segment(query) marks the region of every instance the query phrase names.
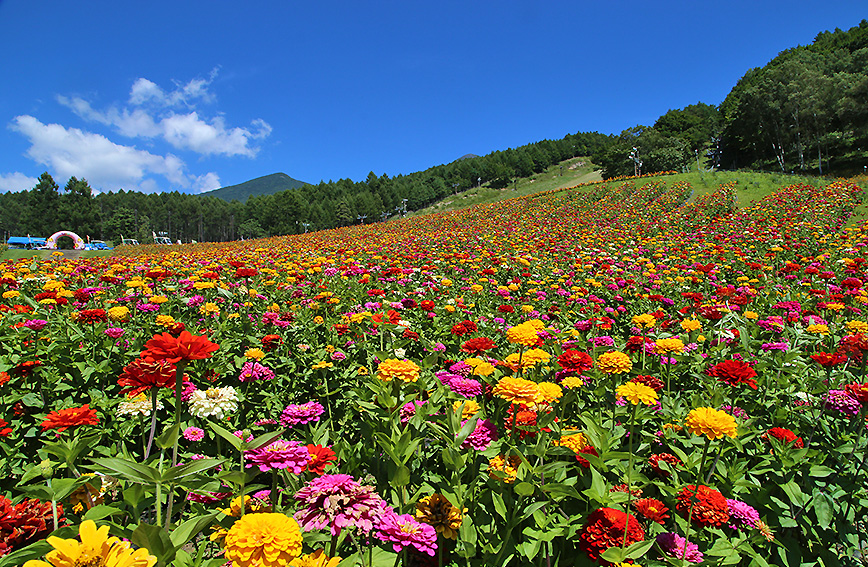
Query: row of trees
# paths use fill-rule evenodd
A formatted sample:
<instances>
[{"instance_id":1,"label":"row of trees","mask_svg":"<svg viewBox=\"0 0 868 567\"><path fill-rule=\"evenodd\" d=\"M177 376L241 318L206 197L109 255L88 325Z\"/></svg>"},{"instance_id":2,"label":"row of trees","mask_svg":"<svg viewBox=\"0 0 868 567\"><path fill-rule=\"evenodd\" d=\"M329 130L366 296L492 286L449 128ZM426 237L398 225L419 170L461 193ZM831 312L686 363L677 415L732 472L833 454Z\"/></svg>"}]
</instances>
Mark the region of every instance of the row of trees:
<instances>
[{"instance_id":1,"label":"row of trees","mask_svg":"<svg viewBox=\"0 0 868 567\"><path fill-rule=\"evenodd\" d=\"M168 231L171 240L223 241L272 235L291 234L383 219L401 212L419 209L457 192L482 184L503 188L517 178L530 176L566 159L592 154L611 143L611 137L596 133L576 133L559 140L546 140L517 148L460 160L407 175L392 177L370 173L364 181L341 180L324 182L270 195L250 197L244 204L235 200L228 202L215 197L184 194L177 192L154 194L124 191L95 194L85 179L70 178L62 190L49 173L43 173L33 190L0 195L0 228L8 235L47 235L59 230L71 230L84 237L119 242L122 236L150 243L152 232Z\"/></svg>"},{"instance_id":2,"label":"row of trees","mask_svg":"<svg viewBox=\"0 0 868 567\"><path fill-rule=\"evenodd\" d=\"M737 83L719 107L700 103L665 113L652 127L638 126L625 130L592 158L602 167L604 177L668 170L680 170L696 159L706 167L745 168L768 170L850 174L863 169L868 153L868 21L846 31L821 32L811 44L786 50L762 68L750 69Z\"/></svg>"}]
</instances>

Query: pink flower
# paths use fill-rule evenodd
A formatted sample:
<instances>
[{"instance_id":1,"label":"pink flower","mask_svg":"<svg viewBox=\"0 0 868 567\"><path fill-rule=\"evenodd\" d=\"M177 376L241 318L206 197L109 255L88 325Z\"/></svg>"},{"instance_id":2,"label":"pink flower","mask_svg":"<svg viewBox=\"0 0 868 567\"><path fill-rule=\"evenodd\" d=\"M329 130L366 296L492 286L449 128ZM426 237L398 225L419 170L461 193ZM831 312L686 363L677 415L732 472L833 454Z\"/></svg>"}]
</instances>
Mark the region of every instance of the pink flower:
<instances>
[{"instance_id":1,"label":"pink flower","mask_svg":"<svg viewBox=\"0 0 868 567\"><path fill-rule=\"evenodd\" d=\"M244 452L247 469L257 465L260 471L265 472L275 469L287 469L296 474L301 473L310 460L310 455L306 447L294 441L278 440L266 446Z\"/></svg>"},{"instance_id":2,"label":"pink flower","mask_svg":"<svg viewBox=\"0 0 868 567\"><path fill-rule=\"evenodd\" d=\"M667 556L679 559L683 559L691 563L699 563L703 561L703 555L699 550L698 546L675 533L660 533L656 538L656 542Z\"/></svg>"},{"instance_id":3,"label":"pink flower","mask_svg":"<svg viewBox=\"0 0 868 567\"><path fill-rule=\"evenodd\" d=\"M339 535L344 527L357 527L365 533L370 533L379 522L380 518L390 510L386 503L376 492L375 487L360 484L349 475L324 475L314 479L294 495L300 506L293 518L299 522L303 531L311 531L329 527L332 535Z\"/></svg>"},{"instance_id":4,"label":"pink flower","mask_svg":"<svg viewBox=\"0 0 868 567\"><path fill-rule=\"evenodd\" d=\"M437 534L435 528L427 524L419 522L412 516L408 514L399 515L391 511L381 518L377 528L376 536L384 542L392 542L395 552L400 552L410 544L420 552L433 556L437 547Z\"/></svg>"},{"instance_id":5,"label":"pink flower","mask_svg":"<svg viewBox=\"0 0 868 567\"><path fill-rule=\"evenodd\" d=\"M204 430L200 428L196 427L189 427L183 431L183 437L189 441L201 441L204 437Z\"/></svg>"},{"instance_id":6,"label":"pink flower","mask_svg":"<svg viewBox=\"0 0 868 567\"><path fill-rule=\"evenodd\" d=\"M460 447L464 449L472 448L479 451L487 449L490 444L498 438L496 427L492 422L486 419L479 419L474 430L465 440ZM464 420L462 427L466 422Z\"/></svg>"},{"instance_id":7,"label":"pink flower","mask_svg":"<svg viewBox=\"0 0 868 567\"><path fill-rule=\"evenodd\" d=\"M29 320L24 322L24 326L31 330L38 331L42 330L49 323L45 320L37 319Z\"/></svg>"},{"instance_id":8,"label":"pink flower","mask_svg":"<svg viewBox=\"0 0 868 567\"><path fill-rule=\"evenodd\" d=\"M118 339L125 334L125 330L122 328L114 327L110 327L103 332L112 339Z\"/></svg>"},{"instance_id":9,"label":"pink flower","mask_svg":"<svg viewBox=\"0 0 868 567\"><path fill-rule=\"evenodd\" d=\"M467 378L459 376L455 376L449 381L447 385L454 393L467 398L471 398L480 395L482 392L482 387L479 381L471 378Z\"/></svg>"},{"instance_id":10,"label":"pink flower","mask_svg":"<svg viewBox=\"0 0 868 567\"><path fill-rule=\"evenodd\" d=\"M243 366L238 379L242 382L250 381L269 380L274 379L275 375L273 371L267 367L255 361L248 361Z\"/></svg>"},{"instance_id":11,"label":"pink flower","mask_svg":"<svg viewBox=\"0 0 868 567\"><path fill-rule=\"evenodd\" d=\"M286 427L318 421L325 410L321 404L315 401L311 401L303 404L291 404L286 407L282 413L280 419L281 425Z\"/></svg>"}]
</instances>

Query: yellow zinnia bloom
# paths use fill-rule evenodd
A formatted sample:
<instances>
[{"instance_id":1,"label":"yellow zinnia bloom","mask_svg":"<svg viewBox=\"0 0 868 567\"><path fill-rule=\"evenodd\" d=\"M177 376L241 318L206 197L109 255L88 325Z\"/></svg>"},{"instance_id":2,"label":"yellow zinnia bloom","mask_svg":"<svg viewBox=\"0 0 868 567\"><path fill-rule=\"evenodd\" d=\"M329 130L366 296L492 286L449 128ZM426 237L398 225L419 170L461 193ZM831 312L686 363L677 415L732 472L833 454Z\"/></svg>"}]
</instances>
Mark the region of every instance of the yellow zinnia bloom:
<instances>
[{"instance_id":1,"label":"yellow zinnia bloom","mask_svg":"<svg viewBox=\"0 0 868 567\"><path fill-rule=\"evenodd\" d=\"M421 499L417 502L416 507L415 518L419 521L427 524L435 528L436 532L446 538L456 540L461 523L463 519L463 512L467 511L465 508L463 511L453 505L442 495L436 493Z\"/></svg>"},{"instance_id":2,"label":"yellow zinnia bloom","mask_svg":"<svg viewBox=\"0 0 868 567\"><path fill-rule=\"evenodd\" d=\"M493 394L511 403L515 403L529 405L535 403L538 393L538 385L533 381L515 377L509 376L501 379L493 390Z\"/></svg>"},{"instance_id":3,"label":"yellow zinnia bloom","mask_svg":"<svg viewBox=\"0 0 868 567\"><path fill-rule=\"evenodd\" d=\"M700 330L702 327L701 322L695 319L688 319L681 322L680 325L683 330L688 333L693 331Z\"/></svg>"},{"instance_id":4,"label":"yellow zinnia bloom","mask_svg":"<svg viewBox=\"0 0 868 567\"><path fill-rule=\"evenodd\" d=\"M229 530L224 540L225 558L233 562L236 567L283 567L300 555L302 548L302 537L300 528L296 520L280 513L256 513L245 515L238 519Z\"/></svg>"},{"instance_id":5,"label":"yellow zinnia bloom","mask_svg":"<svg viewBox=\"0 0 868 567\"><path fill-rule=\"evenodd\" d=\"M157 560L145 547L133 550L128 542L122 542L116 537L108 537L109 526L97 527L93 520L85 520L79 526L80 541L76 539L63 539L51 536L46 539L54 549L46 555L47 561L32 560L25 562L24 567L76 567L80 566L143 567L153 567Z\"/></svg>"},{"instance_id":6,"label":"yellow zinnia bloom","mask_svg":"<svg viewBox=\"0 0 868 567\"><path fill-rule=\"evenodd\" d=\"M388 359L379 364L377 371L377 378L384 381L390 382L396 378L406 382L416 382L419 377L420 367L410 360Z\"/></svg>"},{"instance_id":7,"label":"yellow zinnia bloom","mask_svg":"<svg viewBox=\"0 0 868 567\"><path fill-rule=\"evenodd\" d=\"M629 356L623 352L615 351L610 351L599 356L597 360L597 366L600 371L606 374L619 374L629 372L632 368L632 362Z\"/></svg>"},{"instance_id":8,"label":"yellow zinnia bloom","mask_svg":"<svg viewBox=\"0 0 868 567\"><path fill-rule=\"evenodd\" d=\"M465 420L471 419L474 415L480 411L480 405L474 400L469 399L465 400L460 400L453 402L453 411L457 412L460 410L462 411L461 418Z\"/></svg>"},{"instance_id":9,"label":"yellow zinnia bloom","mask_svg":"<svg viewBox=\"0 0 868 567\"><path fill-rule=\"evenodd\" d=\"M323 549L320 549L313 553L301 556L290 562L290 567L335 567L341 562L341 557L337 556L330 558L326 555Z\"/></svg>"},{"instance_id":10,"label":"yellow zinnia bloom","mask_svg":"<svg viewBox=\"0 0 868 567\"><path fill-rule=\"evenodd\" d=\"M737 429L735 418L731 415L723 411L707 407L695 408L690 412L684 423L688 430L695 435L704 435L711 439L721 438L727 436L733 438L737 436Z\"/></svg>"},{"instance_id":11,"label":"yellow zinnia bloom","mask_svg":"<svg viewBox=\"0 0 868 567\"><path fill-rule=\"evenodd\" d=\"M265 355L265 353L262 349L258 348L250 348L245 351L244 356L249 359L254 359L258 361L262 359Z\"/></svg>"},{"instance_id":12,"label":"yellow zinnia bloom","mask_svg":"<svg viewBox=\"0 0 868 567\"><path fill-rule=\"evenodd\" d=\"M114 321L121 322L125 322L129 320L130 316L130 311L128 307L124 306L117 306L110 308L107 312L108 318Z\"/></svg>"},{"instance_id":13,"label":"yellow zinnia bloom","mask_svg":"<svg viewBox=\"0 0 868 567\"><path fill-rule=\"evenodd\" d=\"M556 384L548 382L542 382L538 384L538 392L536 400L537 403L551 403L560 399L563 394L562 388Z\"/></svg>"},{"instance_id":14,"label":"yellow zinnia bloom","mask_svg":"<svg viewBox=\"0 0 868 567\"><path fill-rule=\"evenodd\" d=\"M632 317L631 321L636 327L650 328L655 326L657 320L653 315L645 313L646 314L637 315Z\"/></svg>"},{"instance_id":15,"label":"yellow zinnia bloom","mask_svg":"<svg viewBox=\"0 0 868 567\"><path fill-rule=\"evenodd\" d=\"M665 338L661 339L658 339L655 343L654 349L656 354L679 353L683 352L685 344L680 339L676 338Z\"/></svg>"},{"instance_id":16,"label":"yellow zinnia bloom","mask_svg":"<svg viewBox=\"0 0 868 567\"><path fill-rule=\"evenodd\" d=\"M632 381L617 387L616 392L617 396L625 398L634 405L641 403L648 405L654 405L658 400L658 396L655 390L647 385Z\"/></svg>"}]
</instances>

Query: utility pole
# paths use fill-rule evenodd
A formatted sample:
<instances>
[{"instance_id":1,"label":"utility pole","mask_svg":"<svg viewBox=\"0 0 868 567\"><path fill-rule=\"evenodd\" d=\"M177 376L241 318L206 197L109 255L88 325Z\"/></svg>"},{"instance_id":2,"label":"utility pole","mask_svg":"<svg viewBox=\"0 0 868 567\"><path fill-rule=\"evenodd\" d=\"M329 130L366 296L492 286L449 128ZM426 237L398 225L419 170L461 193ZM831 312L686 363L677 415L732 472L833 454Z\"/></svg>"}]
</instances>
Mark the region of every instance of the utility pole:
<instances>
[{"instance_id":1,"label":"utility pole","mask_svg":"<svg viewBox=\"0 0 868 567\"><path fill-rule=\"evenodd\" d=\"M367 217L367 215L358 215L357 218L361 223L361 224L365 224L364 222Z\"/></svg>"}]
</instances>

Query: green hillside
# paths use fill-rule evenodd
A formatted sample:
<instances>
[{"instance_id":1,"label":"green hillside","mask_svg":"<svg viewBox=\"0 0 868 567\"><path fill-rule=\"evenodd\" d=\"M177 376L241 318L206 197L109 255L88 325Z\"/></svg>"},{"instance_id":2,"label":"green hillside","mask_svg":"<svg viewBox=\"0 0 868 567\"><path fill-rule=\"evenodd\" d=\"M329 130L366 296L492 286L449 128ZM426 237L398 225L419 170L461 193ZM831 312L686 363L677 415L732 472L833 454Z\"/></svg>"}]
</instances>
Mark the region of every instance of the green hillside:
<instances>
[{"instance_id":1,"label":"green hillside","mask_svg":"<svg viewBox=\"0 0 868 567\"><path fill-rule=\"evenodd\" d=\"M305 185L306 183L295 179L284 173L276 173L257 178L238 184L202 193L200 195L205 196L216 197L228 201L237 200L243 203L251 196L271 195L286 190L296 189Z\"/></svg>"}]
</instances>

